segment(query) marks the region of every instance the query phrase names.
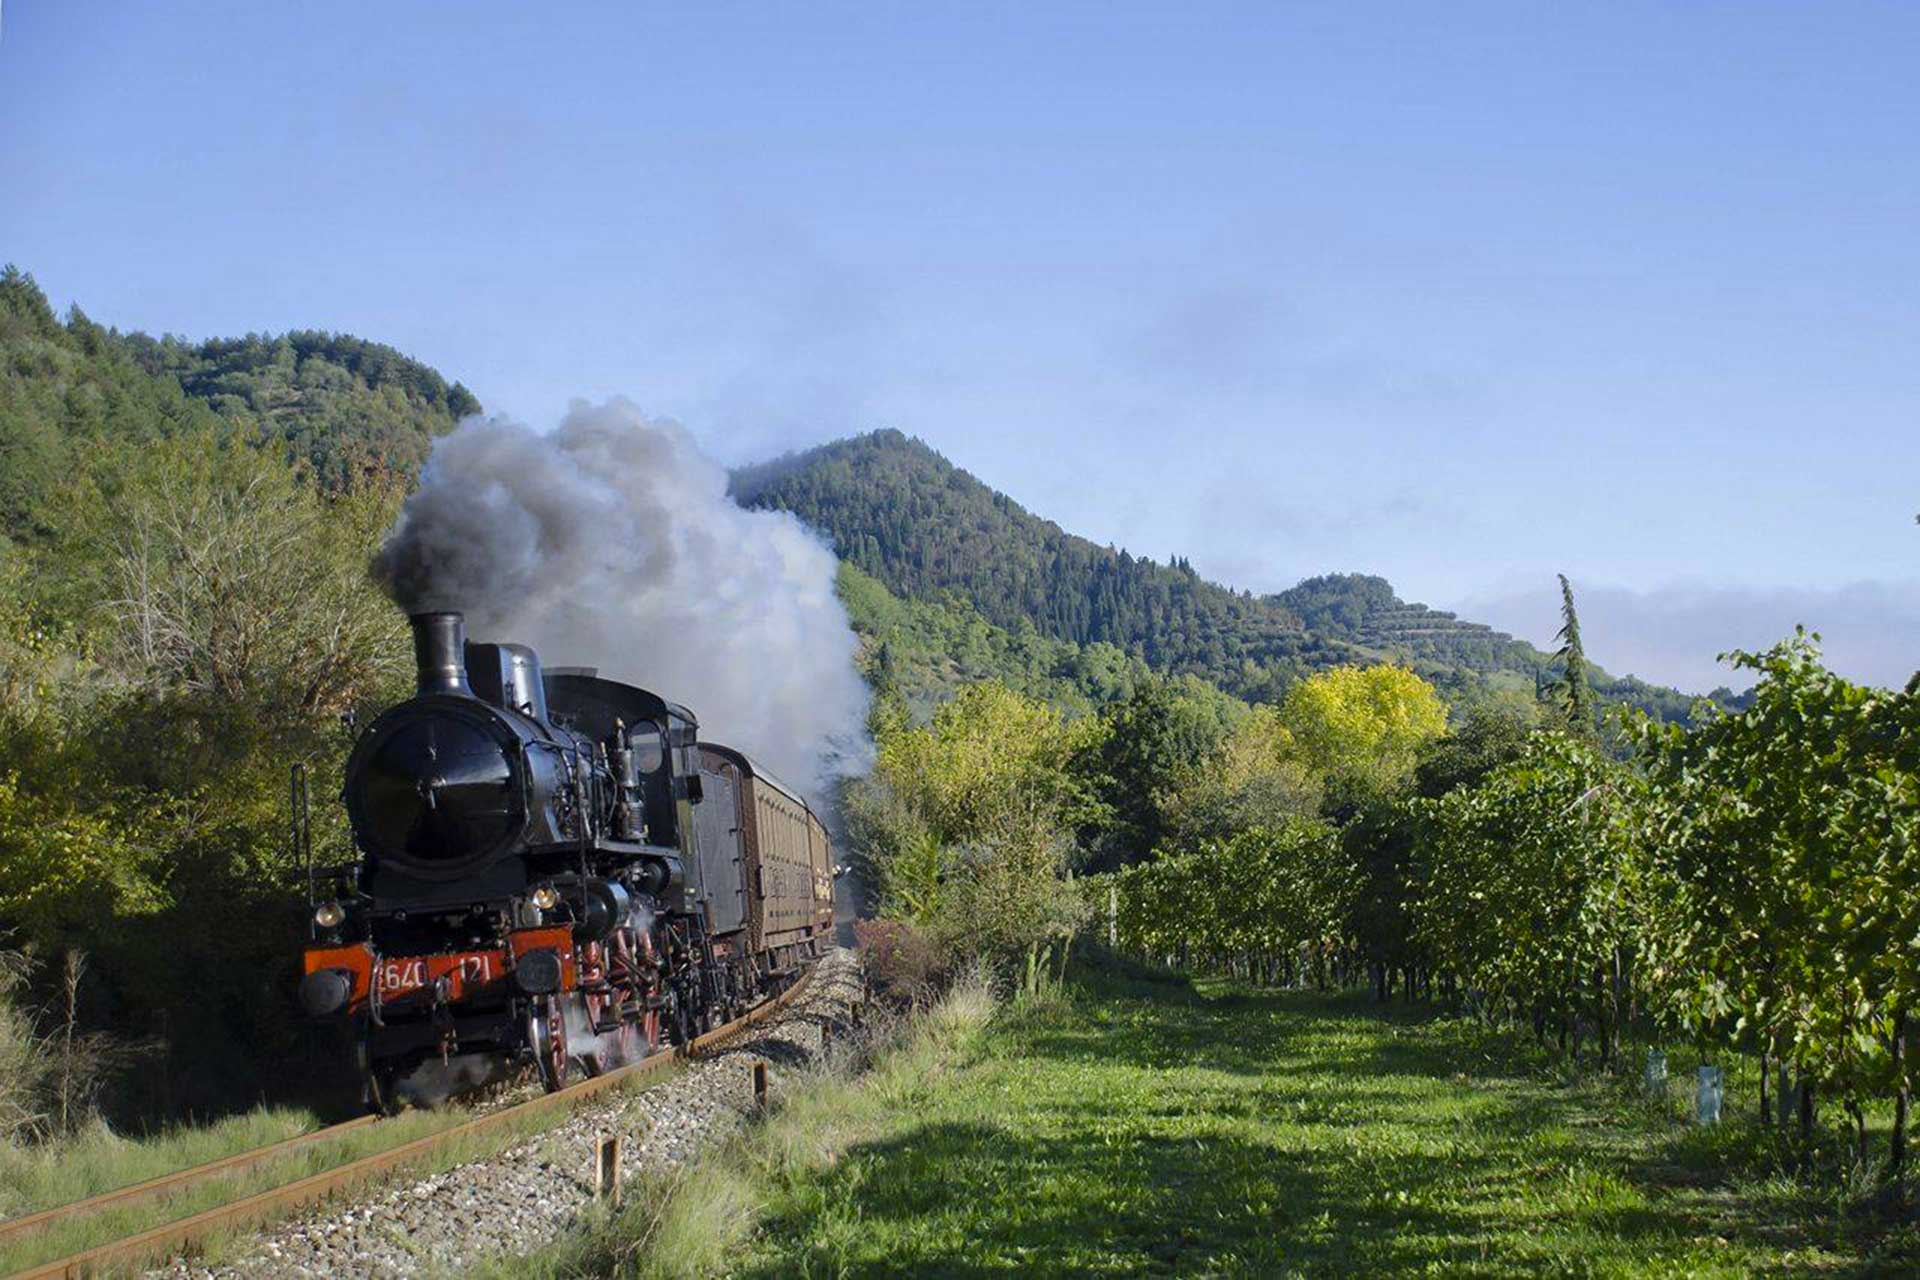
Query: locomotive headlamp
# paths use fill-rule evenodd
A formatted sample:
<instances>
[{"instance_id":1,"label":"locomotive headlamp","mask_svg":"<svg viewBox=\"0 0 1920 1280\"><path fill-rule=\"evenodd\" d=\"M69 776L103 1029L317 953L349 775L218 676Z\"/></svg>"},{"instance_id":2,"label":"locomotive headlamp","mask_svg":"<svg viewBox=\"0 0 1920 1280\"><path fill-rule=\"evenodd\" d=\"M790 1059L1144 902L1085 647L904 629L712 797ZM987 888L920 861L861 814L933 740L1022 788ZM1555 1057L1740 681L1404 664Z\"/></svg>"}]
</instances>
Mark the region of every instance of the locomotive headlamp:
<instances>
[{"instance_id":1,"label":"locomotive headlamp","mask_svg":"<svg viewBox=\"0 0 1920 1280\"><path fill-rule=\"evenodd\" d=\"M543 885L536 887L531 895L531 902L537 908L543 911L551 910L560 904L561 897L560 892L553 885Z\"/></svg>"},{"instance_id":2,"label":"locomotive headlamp","mask_svg":"<svg viewBox=\"0 0 1920 1280\"><path fill-rule=\"evenodd\" d=\"M338 901L329 901L319 905L314 914L314 923L323 928L334 928L344 921L346 914L344 907Z\"/></svg>"}]
</instances>

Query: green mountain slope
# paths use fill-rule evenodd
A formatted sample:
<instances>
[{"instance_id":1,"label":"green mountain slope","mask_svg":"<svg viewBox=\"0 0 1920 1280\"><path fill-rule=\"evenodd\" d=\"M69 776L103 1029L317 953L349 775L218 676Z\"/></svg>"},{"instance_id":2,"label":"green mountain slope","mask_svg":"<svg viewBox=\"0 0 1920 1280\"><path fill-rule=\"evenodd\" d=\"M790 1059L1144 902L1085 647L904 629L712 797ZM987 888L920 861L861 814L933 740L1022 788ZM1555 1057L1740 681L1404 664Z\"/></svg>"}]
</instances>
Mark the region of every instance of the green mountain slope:
<instances>
[{"instance_id":1,"label":"green mountain slope","mask_svg":"<svg viewBox=\"0 0 1920 1280\"><path fill-rule=\"evenodd\" d=\"M1138 657L1158 670L1199 675L1242 697L1270 695L1295 674L1354 656L1349 646L1311 633L1291 609L1205 582L1181 561L1164 566L1066 533L959 469L921 442L884 430L736 473L735 494L746 504L787 509L830 537L842 557L900 595L931 598L946 590L965 596L987 621L1012 630L1025 622L1043 635L1080 646L1106 644Z\"/></svg>"},{"instance_id":2,"label":"green mountain slope","mask_svg":"<svg viewBox=\"0 0 1920 1280\"><path fill-rule=\"evenodd\" d=\"M1398 598L1384 578L1360 575L1318 576L1277 595L1258 597L1204 580L1182 559L1164 565L1074 536L984 484L918 440L886 429L736 471L733 492L746 505L789 510L829 537L844 560L900 598L950 605L961 599L981 622L1017 637L1027 633L1092 653L1106 648L1157 671L1200 677L1236 697L1271 701L1300 674L1347 662L1400 661L1434 682L1456 707L1490 700L1532 701L1537 682L1553 674L1552 660L1532 646L1486 626ZM1684 717L1693 700L1675 691L1612 677L1595 668L1592 683L1605 701L1637 704L1668 718Z\"/></svg>"},{"instance_id":3,"label":"green mountain slope","mask_svg":"<svg viewBox=\"0 0 1920 1280\"><path fill-rule=\"evenodd\" d=\"M898 598L876 579L843 560L837 589L862 644L859 661L870 682L899 694L915 717L923 719L967 684L991 679L1057 707L1070 715L1087 714L1129 698L1141 683L1155 677L1145 662L1102 642L1083 646L1041 635L1028 621L1008 630L987 621L967 598L948 591L938 599ZM1214 708L1219 718L1229 718L1228 697L1213 686L1190 675L1179 680L1184 693Z\"/></svg>"},{"instance_id":4,"label":"green mountain slope","mask_svg":"<svg viewBox=\"0 0 1920 1280\"><path fill-rule=\"evenodd\" d=\"M150 439L198 429L237 429L278 445L328 487L346 486L371 473L413 474L427 457L432 438L481 406L465 388L390 348L345 335L305 332L195 343L103 328L75 308L61 321L31 277L10 266L0 273L0 534L26 533L33 502L68 472L74 443L93 438Z\"/></svg>"}]
</instances>

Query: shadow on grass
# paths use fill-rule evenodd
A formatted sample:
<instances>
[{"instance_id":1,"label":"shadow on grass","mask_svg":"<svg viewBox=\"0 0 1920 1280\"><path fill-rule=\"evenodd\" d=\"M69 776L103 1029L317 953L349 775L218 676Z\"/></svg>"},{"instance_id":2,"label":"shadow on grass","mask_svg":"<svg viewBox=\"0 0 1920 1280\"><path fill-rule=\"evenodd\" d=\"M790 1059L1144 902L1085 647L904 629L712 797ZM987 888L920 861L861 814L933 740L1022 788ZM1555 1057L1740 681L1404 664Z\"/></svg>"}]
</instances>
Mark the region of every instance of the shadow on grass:
<instances>
[{"instance_id":1,"label":"shadow on grass","mask_svg":"<svg viewBox=\"0 0 1920 1280\"><path fill-rule=\"evenodd\" d=\"M1310 1160L1260 1144L1208 1138L1196 1142L1144 1135L1116 1144L1041 1138L983 1124L933 1123L850 1152L845 1163L861 1170L840 1209L858 1219L885 1250L866 1257L818 1247L806 1262L818 1273L846 1275L1004 1275L1012 1267L1029 1273L1114 1274L1274 1273L1307 1252L1323 1263L1348 1261L1357 1266L1412 1265L1425 1253L1396 1244L1468 1231L1471 1221L1416 1201L1358 1203L1327 1182ZM805 1235L811 1210L762 1223L774 1236ZM798 1260L788 1256L776 1267L743 1275L793 1275Z\"/></svg>"},{"instance_id":2,"label":"shadow on grass","mask_svg":"<svg viewBox=\"0 0 1920 1280\"><path fill-rule=\"evenodd\" d=\"M1081 986L1071 1013L1014 1021L1008 1080L935 1102L930 1115L886 1139L857 1146L761 1224L780 1259L739 1275L1246 1275L1438 1273L1451 1275L1638 1274L1643 1270L1739 1272L1748 1253L1730 1254L1728 1235L1769 1251L1763 1265L1773 1275L1897 1274L1828 1257L1803 1263L1791 1250L1834 1234L1792 1214L1725 1195L1708 1203L1654 1177L1650 1146L1673 1164L1687 1135L1658 1136L1659 1117L1622 1113L1615 1085L1553 1077L1547 1055L1522 1038L1421 1009L1373 1005L1365 994L1223 990L1101 972Z\"/></svg>"},{"instance_id":3,"label":"shadow on grass","mask_svg":"<svg viewBox=\"0 0 1920 1280\"><path fill-rule=\"evenodd\" d=\"M931 1276L1041 1275L1538 1274L1585 1270L1565 1247L1536 1248L1535 1241L1481 1208L1452 1202L1451 1189L1465 1182L1493 1192L1504 1179L1496 1161L1401 1155L1393 1159L1388 1186L1341 1162L1213 1136L1195 1141L1139 1136L1120 1144L1039 1138L984 1124L933 1123L850 1152L827 1194L834 1214L859 1224L858 1238L821 1239L816 1229L820 1203L809 1201L761 1225L773 1237L805 1242L772 1265L740 1275ZM1690 1214L1654 1203L1585 1211L1579 1225L1586 1232L1613 1236L1623 1257L1657 1256L1694 1247L1703 1225ZM1834 1274L1830 1269L1771 1268L1776 1275Z\"/></svg>"}]
</instances>

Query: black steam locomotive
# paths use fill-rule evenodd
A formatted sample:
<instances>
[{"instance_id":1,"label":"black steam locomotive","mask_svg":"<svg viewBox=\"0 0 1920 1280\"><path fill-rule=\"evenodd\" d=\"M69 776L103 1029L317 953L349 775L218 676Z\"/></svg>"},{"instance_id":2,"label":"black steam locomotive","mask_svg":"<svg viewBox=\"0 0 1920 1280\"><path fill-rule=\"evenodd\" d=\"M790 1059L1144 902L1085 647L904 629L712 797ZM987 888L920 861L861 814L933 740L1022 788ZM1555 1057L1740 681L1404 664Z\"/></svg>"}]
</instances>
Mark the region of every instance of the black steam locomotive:
<instances>
[{"instance_id":1,"label":"black steam locomotive","mask_svg":"<svg viewBox=\"0 0 1920 1280\"><path fill-rule=\"evenodd\" d=\"M467 643L459 613L414 615L418 693L384 713L363 731L348 762L342 795L362 858L334 875L335 896L316 901L299 996L308 1013L351 1021L372 1106L387 1110L487 1080L531 1059L548 1089L643 1058L665 1042L683 1043L789 982L815 954L832 925L833 860L825 828L804 802L734 749L699 742L694 714L645 690L572 667L543 672L537 654L521 644Z\"/></svg>"}]
</instances>

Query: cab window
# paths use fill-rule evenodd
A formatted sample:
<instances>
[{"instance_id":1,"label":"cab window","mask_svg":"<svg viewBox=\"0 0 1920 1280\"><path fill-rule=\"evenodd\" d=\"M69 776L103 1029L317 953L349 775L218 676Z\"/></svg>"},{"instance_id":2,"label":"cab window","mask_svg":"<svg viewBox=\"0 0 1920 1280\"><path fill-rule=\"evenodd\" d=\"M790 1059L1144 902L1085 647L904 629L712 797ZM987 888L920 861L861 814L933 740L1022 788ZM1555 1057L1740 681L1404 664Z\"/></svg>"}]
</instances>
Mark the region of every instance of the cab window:
<instances>
[{"instance_id":1,"label":"cab window","mask_svg":"<svg viewBox=\"0 0 1920 1280\"><path fill-rule=\"evenodd\" d=\"M642 724L632 728L630 738L636 771L643 775L656 773L665 761L665 747L662 733L656 725Z\"/></svg>"}]
</instances>

